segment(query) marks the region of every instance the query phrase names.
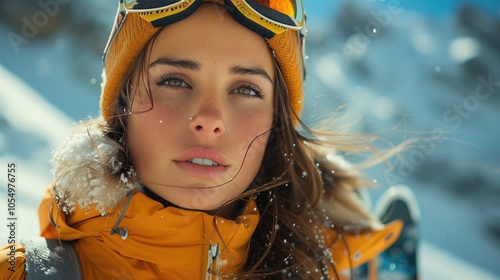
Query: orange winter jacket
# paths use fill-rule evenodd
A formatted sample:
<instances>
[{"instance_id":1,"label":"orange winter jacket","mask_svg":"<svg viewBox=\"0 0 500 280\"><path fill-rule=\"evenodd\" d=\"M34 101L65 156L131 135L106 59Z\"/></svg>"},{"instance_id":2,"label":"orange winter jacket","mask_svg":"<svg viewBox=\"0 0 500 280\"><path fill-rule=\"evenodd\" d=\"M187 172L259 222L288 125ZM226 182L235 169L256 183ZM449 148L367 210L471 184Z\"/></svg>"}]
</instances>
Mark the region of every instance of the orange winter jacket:
<instances>
[{"instance_id":1,"label":"orange winter jacket","mask_svg":"<svg viewBox=\"0 0 500 280\"><path fill-rule=\"evenodd\" d=\"M240 215L234 219L216 218L202 211L180 209L174 206L166 206L147 195L119 173L113 181L109 181L113 172L116 146L106 148L106 137L102 137L102 132L86 129L77 132L54 154L55 186L48 188L39 208L40 234L46 238L58 238L72 243L78 256L84 279L218 279L217 275L236 273L246 261L250 239L259 221L259 215L254 200L247 201ZM356 234L340 233L333 229L324 230L325 239L330 249L336 268L340 271L355 267L373 258L392 244L397 239L403 224L397 221L379 230ZM24 279L26 258L22 244L10 244L0 248L0 279ZM104 166L93 165L105 161L110 163ZM89 134L93 142L85 142ZM99 154L94 154L96 146L100 149Z\"/></svg>"},{"instance_id":2,"label":"orange winter jacket","mask_svg":"<svg viewBox=\"0 0 500 280\"><path fill-rule=\"evenodd\" d=\"M216 221L220 235L215 231L213 217L203 212L186 210L173 207L166 207L140 192L135 192L126 210L123 202L112 214L102 216L99 211L77 209L70 215L66 215L55 206L52 194L48 191L42 202L39 211L42 235L47 238L58 238L69 241L74 240L73 245L79 257L83 279L218 279L209 272L210 263L216 272L226 274L236 273L246 259L248 243L259 219L259 214L255 209L255 202L251 200L247 204L242 214L234 220L220 218ZM355 267L373 258L395 241L402 227L400 221L388 225L382 230L353 235L344 233L344 241L337 237L338 232L331 230L326 231L327 242L330 246L333 259L339 271L349 269L351 265ZM4 260L10 247L2 248L0 267L4 279L24 279L25 254L22 245L16 243L15 273L7 269L12 265ZM117 228L128 230L128 236L122 239L119 234L110 234L123 210L124 215ZM214 254L218 259L211 258L213 250L218 250ZM57 224L57 228L51 224L50 219Z\"/></svg>"}]
</instances>

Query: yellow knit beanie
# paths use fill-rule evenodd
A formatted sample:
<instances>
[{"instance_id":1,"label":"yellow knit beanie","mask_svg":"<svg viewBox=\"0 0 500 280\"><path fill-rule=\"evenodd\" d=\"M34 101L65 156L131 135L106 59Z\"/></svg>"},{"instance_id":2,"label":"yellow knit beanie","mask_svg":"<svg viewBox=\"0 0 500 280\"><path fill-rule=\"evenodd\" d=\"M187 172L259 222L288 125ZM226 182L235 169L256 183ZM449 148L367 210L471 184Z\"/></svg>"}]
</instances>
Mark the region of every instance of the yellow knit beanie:
<instances>
[{"instance_id":1,"label":"yellow knit beanie","mask_svg":"<svg viewBox=\"0 0 500 280\"><path fill-rule=\"evenodd\" d=\"M120 30L109 47L104 63L103 81L101 97L101 113L105 120L108 120L113 114L111 107L121 89L120 88L124 77L135 58L148 43L149 41L161 28L155 28L148 22L142 19L138 13L129 13ZM288 30L269 39L266 39L274 53L286 85L288 91L288 95L292 110L299 116L302 110L303 90L303 62L301 46L298 39L298 31Z\"/></svg>"}]
</instances>

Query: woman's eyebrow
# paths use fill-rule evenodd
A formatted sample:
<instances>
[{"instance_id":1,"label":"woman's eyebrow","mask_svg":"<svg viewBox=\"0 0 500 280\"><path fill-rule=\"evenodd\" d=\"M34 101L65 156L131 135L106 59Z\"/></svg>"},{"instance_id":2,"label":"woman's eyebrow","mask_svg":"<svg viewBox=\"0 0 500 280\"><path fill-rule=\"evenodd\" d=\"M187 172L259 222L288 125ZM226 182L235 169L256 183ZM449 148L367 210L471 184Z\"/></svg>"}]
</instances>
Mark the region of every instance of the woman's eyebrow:
<instances>
[{"instance_id":1,"label":"woman's eyebrow","mask_svg":"<svg viewBox=\"0 0 500 280\"><path fill-rule=\"evenodd\" d=\"M175 67L180 68L192 70L200 70L201 66L200 63L197 62L193 60L185 59L177 59L165 57L161 57L149 64L149 68L156 67L154 66L161 65L166 65Z\"/></svg>"},{"instance_id":2,"label":"woman's eyebrow","mask_svg":"<svg viewBox=\"0 0 500 280\"><path fill-rule=\"evenodd\" d=\"M259 67L248 67L238 66L234 66L230 69L230 73L233 74L251 75L255 75L263 77L270 81L272 83L274 83L272 79L265 70Z\"/></svg>"}]
</instances>

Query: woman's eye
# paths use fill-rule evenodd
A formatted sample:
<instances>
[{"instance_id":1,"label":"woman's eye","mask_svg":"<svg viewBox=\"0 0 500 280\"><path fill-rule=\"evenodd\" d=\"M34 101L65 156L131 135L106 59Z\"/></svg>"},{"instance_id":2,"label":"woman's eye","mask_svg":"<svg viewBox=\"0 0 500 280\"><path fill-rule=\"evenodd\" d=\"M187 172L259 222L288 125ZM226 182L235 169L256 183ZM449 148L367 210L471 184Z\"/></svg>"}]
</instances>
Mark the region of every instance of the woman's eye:
<instances>
[{"instance_id":1,"label":"woman's eye","mask_svg":"<svg viewBox=\"0 0 500 280\"><path fill-rule=\"evenodd\" d=\"M255 86L243 86L233 90L233 94L234 93L245 95L251 97L257 97L262 98L263 95L262 94L261 90Z\"/></svg>"},{"instance_id":2,"label":"woman's eye","mask_svg":"<svg viewBox=\"0 0 500 280\"><path fill-rule=\"evenodd\" d=\"M162 86L172 87L174 88L185 87L189 87L188 84L181 79L173 77L167 77L160 79L157 83L157 85Z\"/></svg>"}]
</instances>

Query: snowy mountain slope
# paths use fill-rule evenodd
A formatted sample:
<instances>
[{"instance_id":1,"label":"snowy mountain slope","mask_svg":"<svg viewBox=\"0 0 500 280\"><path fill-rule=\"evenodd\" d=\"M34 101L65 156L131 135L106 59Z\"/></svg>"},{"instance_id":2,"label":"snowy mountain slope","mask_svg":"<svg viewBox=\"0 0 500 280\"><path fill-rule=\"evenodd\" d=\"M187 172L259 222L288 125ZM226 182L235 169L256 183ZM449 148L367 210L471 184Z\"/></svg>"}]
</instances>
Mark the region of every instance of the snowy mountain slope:
<instances>
[{"instance_id":1,"label":"snowy mountain slope","mask_svg":"<svg viewBox=\"0 0 500 280\"><path fill-rule=\"evenodd\" d=\"M434 280L467 280L471 279L486 280L498 280L500 277L460 258L442 249L424 241L420 246L420 251L418 261L421 268L422 277L419 279Z\"/></svg>"},{"instance_id":2,"label":"snowy mountain slope","mask_svg":"<svg viewBox=\"0 0 500 280\"><path fill-rule=\"evenodd\" d=\"M343 7L330 23L330 28L311 30L308 66L310 76L305 85L310 98L304 110L311 123L347 103L352 118L361 117L360 125L354 128L361 132L379 133L394 143L424 135L438 135L403 153L400 161L391 160L394 169L387 173L380 167L368 172L381 186L372 192L374 200L384 190L393 184L404 183L413 189L422 206L422 238L447 251L500 275L498 264L500 257L500 184L500 150L496 142L500 135L498 121L500 117L500 45L495 34L499 34L499 18L493 18L470 6L463 7L448 18L434 19L406 11L392 15L384 27L373 30L374 12L373 7L348 4Z\"/></svg>"},{"instance_id":3,"label":"snowy mountain slope","mask_svg":"<svg viewBox=\"0 0 500 280\"><path fill-rule=\"evenodd\" d=\"M22 81L0 65L0 165L3 169L0 176L1 186L7 186L7 163L14 163L16 167L16 195L17 204L15 208L18 219L18 235L35 235L39 234L36 210L45 189L51 180L50 166L49 161L53 149L64 139L71 129L72 121ZM2 187L0 191L0 197L1 205L6 205L7 199L7 187ZM7 209L3 207L0 213L0 220L6 221ZM7 242L6 232L2 230L0 236L3 244Z\"/></svg>"}]
</instances>

